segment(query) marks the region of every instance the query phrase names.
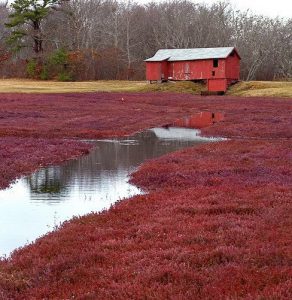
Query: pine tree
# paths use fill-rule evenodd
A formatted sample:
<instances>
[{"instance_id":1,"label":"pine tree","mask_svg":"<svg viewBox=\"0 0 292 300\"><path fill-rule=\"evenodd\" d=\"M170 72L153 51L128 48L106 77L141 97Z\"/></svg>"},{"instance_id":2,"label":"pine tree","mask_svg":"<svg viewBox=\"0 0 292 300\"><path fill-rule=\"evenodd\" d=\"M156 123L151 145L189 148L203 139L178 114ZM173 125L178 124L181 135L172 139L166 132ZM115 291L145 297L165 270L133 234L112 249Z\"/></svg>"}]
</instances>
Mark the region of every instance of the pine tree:
<instances>
[{"instance_id":1,"label":"pine tree","mask_svg":"<svg viewBox=\"0 0 292 300\"><path fill-rule=\"evenodd\" d=\"M43 51L43 45L44 37L42 31L42 24L48 14L65 0L16 0L10 5L13 11L9 16L10 22L6 23L6 26L12 29L11 34L8 40L9 43L15 51L19 50L24 47L30 46L32 47L36 57L39 58Z\"/></svg>"}]
</instances>

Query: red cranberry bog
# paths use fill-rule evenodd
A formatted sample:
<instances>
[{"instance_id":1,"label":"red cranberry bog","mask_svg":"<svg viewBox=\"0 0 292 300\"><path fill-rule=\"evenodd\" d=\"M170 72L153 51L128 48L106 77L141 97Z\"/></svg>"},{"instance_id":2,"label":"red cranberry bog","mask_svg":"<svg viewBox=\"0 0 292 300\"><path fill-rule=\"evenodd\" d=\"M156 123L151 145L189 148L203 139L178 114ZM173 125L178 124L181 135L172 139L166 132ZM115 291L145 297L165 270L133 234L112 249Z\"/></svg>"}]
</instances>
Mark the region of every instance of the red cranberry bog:
<instances>
[{"instance_id":1,"label":"red cranberry bog","mask_svg":"<svg viewBox=\"0 0 292 300\"><path fill-rule=\"evenodd\" d=\"M55 164L88 152L91 146L83 143L77 139L92 139L128 135L146 128L176 123L183 118L204 111L224 114L224 120L203 128L203 135L225 137L229 140L186 149L146 162L132 176L131 181L145 190L146 194L121 201L110 210L77 218L64 223L56 230L39 239L34 243L13 252L11 257L0 260L0 299L166 299L290 299L292 294L292 248L291 244L292 220L292 151L291 99L222 97L199 97L190 95L157 93L134 94L114 93L92 93L88 94L53 94L40 95L0 94L0 183L2 188L18 177L46 165Z\"/></svg>"}]
</instances>

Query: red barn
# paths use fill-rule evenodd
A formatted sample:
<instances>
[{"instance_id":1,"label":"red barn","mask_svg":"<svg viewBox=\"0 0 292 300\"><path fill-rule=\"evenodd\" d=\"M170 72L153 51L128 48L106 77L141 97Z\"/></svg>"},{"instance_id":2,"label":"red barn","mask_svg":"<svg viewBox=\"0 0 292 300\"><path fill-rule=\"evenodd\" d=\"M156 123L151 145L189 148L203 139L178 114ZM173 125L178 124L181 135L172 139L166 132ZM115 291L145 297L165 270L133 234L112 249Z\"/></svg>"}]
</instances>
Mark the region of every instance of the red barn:
<instances>
[{"instance_id":1,"label":"red barn","mask_svg":"<svg viewBox=\"0 0 292 300\"><path fill-rule=\"evenodd\" d=\"M208 91L221 92L226 92L229 85L239 80L240 66L240 57L235 47L221 47L219 48L205 48L183 49L164 49L158 50L154 56L145 60L146 64L146 79L150 82L155 81L159 82L171 80L177 81L178 80L203 81L207 83Z\"/></svg>"}]
</instances>

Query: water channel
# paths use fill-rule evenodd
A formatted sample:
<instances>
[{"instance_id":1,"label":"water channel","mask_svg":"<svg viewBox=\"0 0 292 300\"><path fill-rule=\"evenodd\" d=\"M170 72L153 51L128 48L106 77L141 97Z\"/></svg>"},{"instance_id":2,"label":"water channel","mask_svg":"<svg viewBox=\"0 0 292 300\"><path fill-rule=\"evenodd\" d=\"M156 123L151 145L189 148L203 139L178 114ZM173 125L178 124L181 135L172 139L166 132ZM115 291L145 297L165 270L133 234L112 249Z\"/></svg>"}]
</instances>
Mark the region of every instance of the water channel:
<instances>
[{"instance_id":1,"label":"water channel","mask_svg":"<svg viewBox=\"0 0 292 300\"><path fill-rule=\"evenodd\" d=\"M29 176L23 177L18 180L8 188L0 191L0 256L8 256L15 249L31 242L48 232L64 221L70 219L74 216L84 215L91 212L97 212L108 208L118 200L142 193L140 189L128 182L129 176L140 165L147 160L184 148L218 140L200 136L200 131L192 129L169 127L171 128L154 128L137 134L131 137L106 140L91 141L95 146L89 155L83 156L75 160L71 160L59 165L41 169Z\"/></svg>"}]
</instances>

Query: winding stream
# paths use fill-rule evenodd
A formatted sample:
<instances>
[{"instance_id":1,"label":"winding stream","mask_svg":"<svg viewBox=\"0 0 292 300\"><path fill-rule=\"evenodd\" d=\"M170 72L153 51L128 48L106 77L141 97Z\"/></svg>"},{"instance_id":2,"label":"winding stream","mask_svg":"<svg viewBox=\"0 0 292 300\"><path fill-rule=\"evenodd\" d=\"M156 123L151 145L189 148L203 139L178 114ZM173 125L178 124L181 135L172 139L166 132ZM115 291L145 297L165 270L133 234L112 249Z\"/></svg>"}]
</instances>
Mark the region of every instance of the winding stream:
<instances>
[{"instance_id":1,"label":"winding stream","mask_svg":"<svg viewBox=\"0 0 292 300\"><path fill-rule=\"evenodd\" d=\"M199 130L172 127L168 128L154 128L126 138L92 141L95 147L90 154L77 159L68 161L60 165L41 169L29 176L23 177L18 180L7 189L0 191L0 256L8 256L14 249L21 247L52 230L62 222L76 216L107 209L118 200L142 193L142 191L128 182L129 176L140 165L145 161L184 148L218 140L201 137Z\"/></svg>"}]
</instances>

